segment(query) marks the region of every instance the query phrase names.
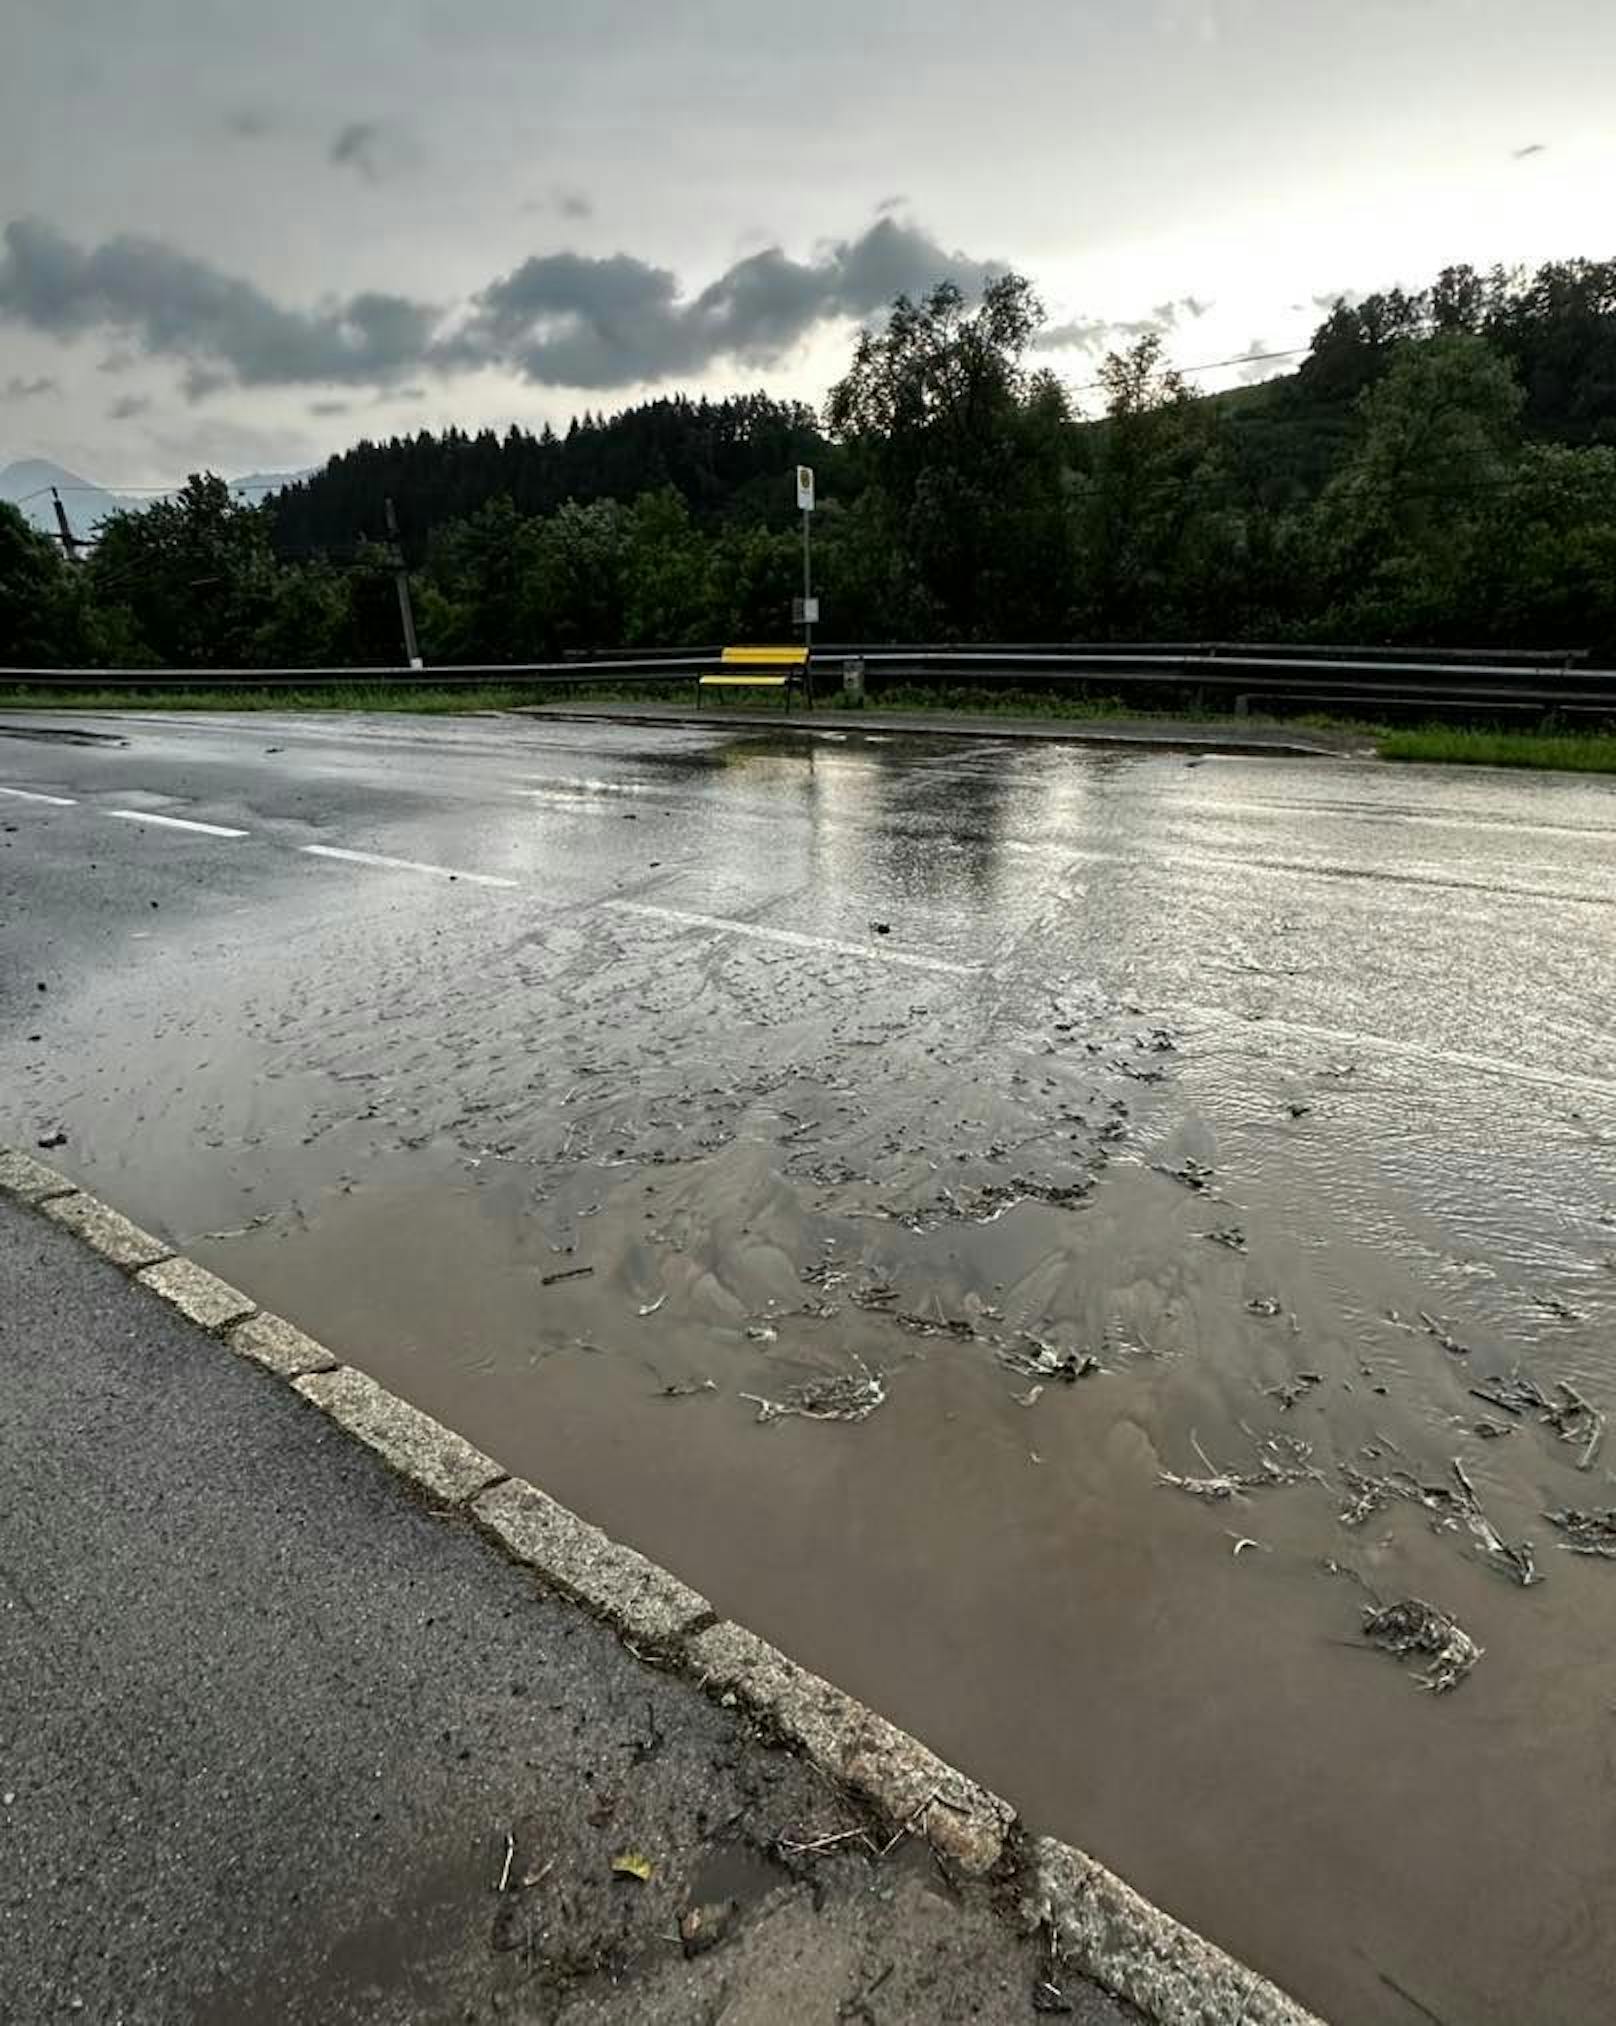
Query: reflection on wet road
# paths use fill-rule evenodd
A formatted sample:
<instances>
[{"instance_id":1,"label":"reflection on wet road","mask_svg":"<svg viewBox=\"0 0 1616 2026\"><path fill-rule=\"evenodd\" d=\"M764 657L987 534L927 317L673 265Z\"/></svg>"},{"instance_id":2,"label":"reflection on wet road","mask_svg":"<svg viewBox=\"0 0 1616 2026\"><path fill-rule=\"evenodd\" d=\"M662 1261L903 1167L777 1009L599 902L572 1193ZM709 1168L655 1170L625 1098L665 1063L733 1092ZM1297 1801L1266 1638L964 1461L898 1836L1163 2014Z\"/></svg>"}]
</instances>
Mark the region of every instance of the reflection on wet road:
<instances>
[{"instance_id":1,"label":"reflection on wet road","mask_svg":"<svg viewBox=\"0 0 1616 2026\"><path fill-rule=\"evenodd\" d=\"M1341 2022L1603 2020L1616 1964L1607 1904L1616 1569L1565 1551L1544 1512L1616 1506L1595 1416L1616 1411L1616 795L1598 783L1365 765L535 724L257 718L95 720L90 743L1 737L0 1139L66 1128L69 1170L293 1317L931 1742ZM1441 1698L1359 1636L1367 1597L1429 1599L1486 1649L1471 1679ZM884 1401L857 1423L759 1410L854 1400L873 1376ZM1496 1540L1530 1544L1541 1581L1523 1588L1474 1523L1463 1481Z\"/></svg>"}]
</instances>

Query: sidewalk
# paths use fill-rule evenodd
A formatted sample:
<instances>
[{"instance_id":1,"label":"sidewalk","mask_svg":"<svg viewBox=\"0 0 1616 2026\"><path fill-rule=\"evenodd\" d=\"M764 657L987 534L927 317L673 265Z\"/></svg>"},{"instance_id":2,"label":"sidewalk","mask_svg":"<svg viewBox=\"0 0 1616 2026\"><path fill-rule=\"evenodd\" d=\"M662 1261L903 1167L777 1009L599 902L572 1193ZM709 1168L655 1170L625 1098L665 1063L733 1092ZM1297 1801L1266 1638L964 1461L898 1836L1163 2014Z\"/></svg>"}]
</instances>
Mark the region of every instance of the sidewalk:
<instances>
[{"instance_id":1,"label":"sidewalk","mask_svg":"<svg viewBox=\"0 0 1616 2026\"><path fill-rule=\"evenodd\" d=\"M545 720L611 722L635 725L804 731L825 735L902 735L1052 743L1237 756L1288 757L1373 756L1372 742L1358 732L1250 724L1233 717L1222 719L1021 717L973 711L849 709L827 706L812 712L719 705L692 707L655 702L599 700L526 706L513 713Z\"/></svg>"},{"instance_id":2,"label":"sidewalk","mask_svg":"<svg viewBox=\"0 0 1616 2026\"><path fill-rule=\"evenodd\" d=\"M1048 1952L1013 1919L1015 1887L952 1876L918 1836L877 1857L890 1832L804 1758L769 1745L689 1679L640 1663L614 1634L502 1555L461 1518L434 1510L285 1383L228 1350L42 1215L0 1198L0 2020L311 2022L669 2022L761 2026L1031 2019ZM1072 2020L1114 2026L1136 2016L1069 1972L1062 1978Z\"/></svg>"}]
</instances>

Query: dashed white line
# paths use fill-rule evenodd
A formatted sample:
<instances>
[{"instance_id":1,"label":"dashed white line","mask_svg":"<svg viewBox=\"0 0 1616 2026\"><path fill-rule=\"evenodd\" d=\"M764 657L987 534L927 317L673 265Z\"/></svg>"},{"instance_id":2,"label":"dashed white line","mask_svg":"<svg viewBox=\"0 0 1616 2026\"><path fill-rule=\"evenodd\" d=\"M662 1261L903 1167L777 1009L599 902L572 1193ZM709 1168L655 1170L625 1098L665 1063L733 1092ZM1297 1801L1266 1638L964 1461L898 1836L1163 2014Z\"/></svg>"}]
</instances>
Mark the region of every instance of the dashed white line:
<instances>
[{"instance_id":1,"label":"dashed white line","mask_svg":"<svg viewBox=\"0 0 1616 2026\"><path fill-rule=\"evenodd\" d=\"M475 885L505 889L515 889L521 884L517 880L501 876L462 871L431 864L358 851L318 845L307 845L299 848L308 855L385 869L414 872Z\"/></svg>"},{"instance_id":2,"label":"dashed white line","mask_svg":"<svg viewBox=\"0 0 1616 2026\"><path fill-rule=\"evenodd\" d=\"M0 794L20 799L61 807L76 806L76 798L65 797L11 787L0 787Z\"/></svg>"},{"instance_id":3,"label":"dashed white line","mask_svg":"<svg viewBox=\"0 0 1616 2026\"><path fill-rule=\"evenodd\" d=\"M794 947L829 952L953 976L974 977L983 967L933 957L716 916L648 904L609 899L599 904L611 911Z\"/></svg>"},{"instance_id":4,"label":"dashed white line","mask_svg":"<svg viewBox=\"0 0 1616 2026\"><path fill-rule=\"evenodd\" d=\"M147 811L119 809L104 812L117 819L231 839L241 838L250 834L245 830L163 815Z\"/></svg>"},{"instance_id":5,"label":"dashed white line","mask_svg":"<svg viewBox=\"0 0 1616 2026\"><path fill-rule=\"evenodd\" d=\"M905 951L838 939L721 916L623 900L605 899L597 904L607 910L679 926L795 948L836 954L949 976L975 977L984 967ZM520 889L522 882L512 877L459 870L429 863L325 845L298 846L305 855L388 870L411 872L470 885L512 891ZM139 810L117 809L103 812L121 820L231 839L249 836L246 830ZM76 806L74 799L0 786L0 794L60 806Z\"/></svg>"}]
</instances>

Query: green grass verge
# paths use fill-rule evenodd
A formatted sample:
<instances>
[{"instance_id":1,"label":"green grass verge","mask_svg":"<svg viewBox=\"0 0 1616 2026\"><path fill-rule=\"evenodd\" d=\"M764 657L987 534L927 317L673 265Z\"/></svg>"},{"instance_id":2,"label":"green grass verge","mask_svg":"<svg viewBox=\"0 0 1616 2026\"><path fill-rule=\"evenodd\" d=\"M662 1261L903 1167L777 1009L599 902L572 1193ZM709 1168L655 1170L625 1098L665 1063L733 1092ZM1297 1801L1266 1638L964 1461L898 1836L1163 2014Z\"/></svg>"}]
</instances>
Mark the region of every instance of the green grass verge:
<instances>
[{"instance_id":1,"label":"green grass verge","mask_svg":"<svg viewBox=\"0 0 1616 2026\"><path fill-rule=\"evenodd\" d=\"M1241 720L1216 710L1147 704L1108 695L1079 695L1040 688L990 691L964 686L905 684L879 688L870 695L870 709L895 713L948 712L1067 721L1170 720L1247 728L1287 726L1373 741L1382 758L1393 761L1616 773L1616 733L1563 734L1442 725L1396 728L1314 713L1287 720L1255 715ZM48 689L0 689L0 709L43 709L55 712L152 710L198 712L396 712L409 714L458 715L532 708L547 702L562 708L600 702L641 702L688 708L694 695L682 685L596 684L558 691L518 683L436 689L358 682L312 688L167 689L156 676L148 683L71 692ZM739 693L708 699L704 709L715 722L731 711L750 717L771 706L767 696ZM820 709L836 714L846 708L839 688L822 697Z\"/></svg>"},{"instance_id":2,"label":"green grass verge","mask_svg":"<svg viewBox=\"0 0 1616 2026\"><path fill-rule=\"evenodd\" d=\"M56 711L119 711L144 710L212 712L296 711L395 712L441 715L470 714L531 706L548 694L523 685L449 686L437 689L398 685L353 683L299 689L295 686L242 689L165 688L155 680L147 685L126 685L98 690L0 689L0 708L48 709ZM593 687L581 692L566 691L554 701L667 698L667 689Z\"/></svg>"},{"instance_id":3,"label":"green grass verge","mask_svg":"<svg viewBox=\"0 0 1616 2026\"><path fill-rule=\"evenodd\" d=\"M1523 768L1616 774L1616 734L1559 734L1434 725L1416 728L1381 730L1376 737L1380 756L1393 761Z\"/></svg>"}]
</instances>

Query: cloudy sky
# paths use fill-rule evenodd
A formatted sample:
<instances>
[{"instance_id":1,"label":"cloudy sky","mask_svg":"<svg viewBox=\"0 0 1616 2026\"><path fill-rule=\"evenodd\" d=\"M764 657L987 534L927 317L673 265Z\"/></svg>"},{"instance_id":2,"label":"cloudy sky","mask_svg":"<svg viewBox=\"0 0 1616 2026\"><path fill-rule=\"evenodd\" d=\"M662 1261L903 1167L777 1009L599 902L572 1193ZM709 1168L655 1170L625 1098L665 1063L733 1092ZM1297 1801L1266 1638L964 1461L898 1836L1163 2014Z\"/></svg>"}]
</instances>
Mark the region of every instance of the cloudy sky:
<instances>
[{"instance_id":1,"label":"cloudy sky","mask_svg":"<svg viewBox=\"0 0 1616 2026\"><path fill-rule=\"evenodd\" d=\"M967 281L1011 263L1032 275L1051 310L1054 367L1082 387L1105 346L1154 321L1183 365L1303 344L1332 293L1428 279L1440 264L1614 253L1616 6L1601 0L976 0L273 0L8 0L0 113L0 460L46 455L114 487L170 484L201 464L231 473L302 466L361 436L424 426L553 422L673 386L713 392L760 385L818 400L840 367L856 322L946 272Z\"/></svg>"}]
</instances>

